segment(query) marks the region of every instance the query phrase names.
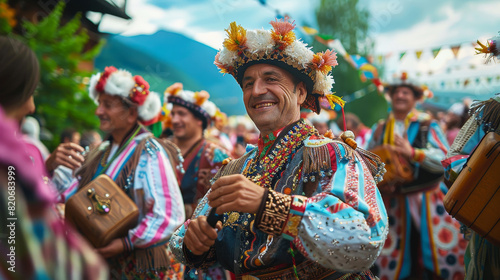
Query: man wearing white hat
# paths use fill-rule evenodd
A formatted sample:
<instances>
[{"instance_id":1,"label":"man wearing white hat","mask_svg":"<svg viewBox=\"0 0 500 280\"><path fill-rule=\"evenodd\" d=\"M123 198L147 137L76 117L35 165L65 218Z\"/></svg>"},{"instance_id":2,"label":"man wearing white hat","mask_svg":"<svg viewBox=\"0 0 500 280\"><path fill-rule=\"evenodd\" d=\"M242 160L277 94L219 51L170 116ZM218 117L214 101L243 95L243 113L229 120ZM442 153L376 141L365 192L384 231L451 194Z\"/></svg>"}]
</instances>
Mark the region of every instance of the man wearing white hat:
<instances>
[{"instance_id":1,"label":"man wearing white hat","mask_svg":"<svg viewBox=\"0 0 500 280\"><path fill-rule=\"evenodd\" d=\"M160 115L161 102L157 94L149 91L149 85L141 76L132 76L129 72L106 66L104 72L92 76L89 89L90 97L98 102L96 113L100 121L100 129L109 134L108 139L87 155L86 159L82 166L76 173L76 178L62 195L62 200L66 200L78 190L101 174L106 174L116 182L138 206L140 214L137 226L129 230L127 236L113 240L110 244L96 250L109 261L111 278L122 279L127 278L160 279L169 263L165 248L169 236L185 219L181 195L172 165L174 155L157 140L142 126L156 122ZM127 171L127 162L137 158L136 166Z\"/></svg>"},{"instance_id":2,"label":"man wearing white hat","mask_svg":"<svg viewBox=\"0 0 500 280\"><path fill-rule=\"evenodd\" d=\"M333 81L330 71L337 64L335 54L331 51L314 54L309 47L295 38L294 25L287 20L270 22L274 30L247 30L233 22L227 30L228 35L223 48L215 58L215 64L225 73L230 73L240 85L247 112L261 133L256 147L238 159L226 162L215 177L210 192L201 200L192 218L176 231L168 245L178 259L190 266L205 268L216 261L239 277L250 275L263 279L375 279L369 269L379 254L388 231L386 214L374 177L379 177L383 170L379 161L358 149L348 133L341 139L331 139L320 135L300 117L300 106L320 113L318 97L325 96L331 101L342 102L330 92ZM214 228L206 221L213 208L219 219Z\"/></svg>"}]
</instances>

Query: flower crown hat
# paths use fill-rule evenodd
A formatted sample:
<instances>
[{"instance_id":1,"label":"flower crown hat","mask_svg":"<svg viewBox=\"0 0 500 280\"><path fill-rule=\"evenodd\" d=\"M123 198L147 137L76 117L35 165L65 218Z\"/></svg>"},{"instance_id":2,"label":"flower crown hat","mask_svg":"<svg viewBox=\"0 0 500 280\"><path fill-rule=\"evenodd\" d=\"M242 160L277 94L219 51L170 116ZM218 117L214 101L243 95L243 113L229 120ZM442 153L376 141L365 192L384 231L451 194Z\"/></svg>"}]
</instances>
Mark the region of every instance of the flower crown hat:
<instances>
[{"instance_id":1,"label":"flower crown hat","mask_svg":"<svg viewBox=\"0 0 500 280\"><path fill-rule=\"evenodd\" d=\"M217 111L219 110L214 103L208 100L210 96L208 92L203 90L201 91L195 92L183 89L182 83L174 83L165 90L165 102L171 103L175 105L179 105L184 107L191 111L195 116L203 121L203 128L205 129L211 122L216 116Z\"/></svg>"},{"instance_id":2,"label":"flower crown hat","mask_svg":"<svg viewBox=\"0 0 500 280\"><path fill-rule=\"evenodd\" d=\"M433 92L425 85L419 85L420 83L415 80L409 79L407 72L403 72L399 75L395 75L391 82L387 83L385 87L387 91L391 94L399 87L406 87L411 88L415 95L418 100L422 97L425 99L433 98Z\"/></svg>"},{"instance_id":3,"label":"flower crown hat","mask_svg":"<svg viewBox=\"0 0 500 280\"><path fill-rule=\"evenodd\" d=\"M484 53L486 56L486 63L490 62L491 59L495 57L500 60L500 35L488 39L486 44L482 44L478 39L477 43L481 46L476 48L476 54L480 54Z\"/></svg>"},{"instance_id":4,"label":"flower crown hat","mask_svg":"<svg viewBox=\"0 0 500 280\"><path fill-rule=\"evenodd\" d=\"M161 114L161 101L159 96L157 93L149 91L149 84L139 75L134 76L129 72L125 70L119 70L112 66L105 68L104 72L93 75L90 80L89 93L90 97L96 102L100 93L105 93L111 95L121 96L125 101L137 106L139 120L144 125L149 125L157 122Z\"/></svg>"},{"instance_id":5,"label":"flower crown hat","mask_svg":"<svg viewBox=\"0 0 500 280\"><path fill-rule=\"evenodd\" d=\"M305 101L301 106L315 112L320 113L319 97L326 96L331 106L335 103L343 107L345 102L331 92L334 81L331 71L332 67L338 65L336 53L331 50L326 50L325 52L315 53L304 43L297 39L293 31L295 24L286 17L282 20L271 21L272 30L247 30L233 22L226 31L228 36L223 43L223 47L216 56L214 64L219 68L221 73L229 73L236 79L240 86L246 69L250 66L262 63L274 65L286 70L305 83L308 93Z\"/></svg>"}]
</instances>

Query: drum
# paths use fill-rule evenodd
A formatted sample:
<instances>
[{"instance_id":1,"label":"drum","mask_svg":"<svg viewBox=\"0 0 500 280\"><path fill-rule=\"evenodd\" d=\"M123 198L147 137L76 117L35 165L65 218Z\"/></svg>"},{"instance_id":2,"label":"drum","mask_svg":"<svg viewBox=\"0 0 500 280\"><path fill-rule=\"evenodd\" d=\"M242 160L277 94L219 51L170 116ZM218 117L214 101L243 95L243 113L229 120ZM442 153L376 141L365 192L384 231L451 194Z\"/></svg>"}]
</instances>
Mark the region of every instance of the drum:
<instances>
[{"instance_id":1,"label":"drum","mask_svg":"<svg viewBox=\"0 0 500 280\"><path fill-rule=\"evenodd\" d=\"M485 135L470 157L445 197L444 202L445 209L455 218L497 246L500 246L500 213L499 209L500 201L500 135L494 132L491 132Z\"/></svg>"}]
</instances>

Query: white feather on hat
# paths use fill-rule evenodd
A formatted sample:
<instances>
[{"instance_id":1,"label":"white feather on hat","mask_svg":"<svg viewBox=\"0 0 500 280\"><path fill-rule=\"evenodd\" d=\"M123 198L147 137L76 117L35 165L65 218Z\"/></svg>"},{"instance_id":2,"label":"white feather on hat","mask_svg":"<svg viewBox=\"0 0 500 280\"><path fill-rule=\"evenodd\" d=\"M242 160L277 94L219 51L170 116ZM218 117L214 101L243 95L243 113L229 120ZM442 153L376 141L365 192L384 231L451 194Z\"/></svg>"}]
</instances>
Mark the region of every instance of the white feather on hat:
<instances>
[{"instance_id":1,"label":"white feather on hat","mask_svg":"<svg viewBox=\"0 0 500 280\"><path fill-rule=\"evenodd\" d=\"M158 115L161 110L161 101L158 93L154 92L150 92L143 105L138 107L138 114L141 120L148 121L158 116Z\"/></svg>"},{"instance_id":2,"label":"white feather on hat","mask_svg":"<svg viewBox=\"0 0 500 280\"><path fill-rule=\"evenodd\" d=\"M146 123L153 120L158 117L161 111L161 101L158 93L148 91L147 97L142 105L135 103L131 98L134 88L145 86L147 91L149 87L146 81L146 85L138 85L136 81L136 76L134 77L130 72L121 69L119 70L113 67L106 67L104 75L108 74L106 81L100 81L103 77L103 73L94 74L90 79L89 86L89 95L94 101L97 104L98 97L101 92L97 89L99 82L104 83L103 92L110 95L117 95L136 105L137 105L138 115L139 119Z\"/></svg>"}]
</instances>

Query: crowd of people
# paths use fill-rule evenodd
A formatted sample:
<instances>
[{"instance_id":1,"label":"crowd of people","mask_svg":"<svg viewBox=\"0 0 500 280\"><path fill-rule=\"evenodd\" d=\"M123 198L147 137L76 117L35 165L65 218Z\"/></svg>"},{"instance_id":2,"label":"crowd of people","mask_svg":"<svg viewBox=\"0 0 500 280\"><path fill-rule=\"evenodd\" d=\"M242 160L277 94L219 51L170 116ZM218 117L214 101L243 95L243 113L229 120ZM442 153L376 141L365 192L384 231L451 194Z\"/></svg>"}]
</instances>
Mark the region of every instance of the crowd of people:
<instances>
[{"instance_id":1,"label":"crowd of people","mask_svg":"<svg viewBox=\"0 0 500 280\"><path fill-rule=\"evenodd\" d=\"M0 230L0 279L401 279L500 279L500 251L495 244L472 232L446 212L444 205L445 195L473 149L487 132L499 132L500 109L498 96L481 104L465 100L440 113L416 110L428 90L404 73L385 87L391 105L389 115L369 128L354 113L338 114L326 107L344 106L343 101L332 93L333 78L331 69L337 65L336 54L331 50L315 53L294 34L295 25L286 19L271 21L271 30L248 30L232 22L214 64L224 73L232 75L240 87L248 116L228 117L211 101L208 91L191 91L178 82L168 86L162 95L151 91L146 80L125 70L110 66L90 78L89 97L95 101L100 130L78 131L69 127L60 135L61 143L50 153L39 140L40 128L37 120L29 115L35 112L34 93L40 79L39 62L32 50L16 39L0 36L0 79L10 82L0 91L0 128L3 132L0 142L0 218L10 224ZM89 191L88 224L79 224L65 219L68 213L67 203L104 175L109 177L137 209L137 221L105 245L95 248L82 229L96 223L111 223L105 218L110 211L121 212L108 193L91 196ZM162 134L156 136L146 128L154 123L162 125Z\"/></svg>"}]
</instances>

